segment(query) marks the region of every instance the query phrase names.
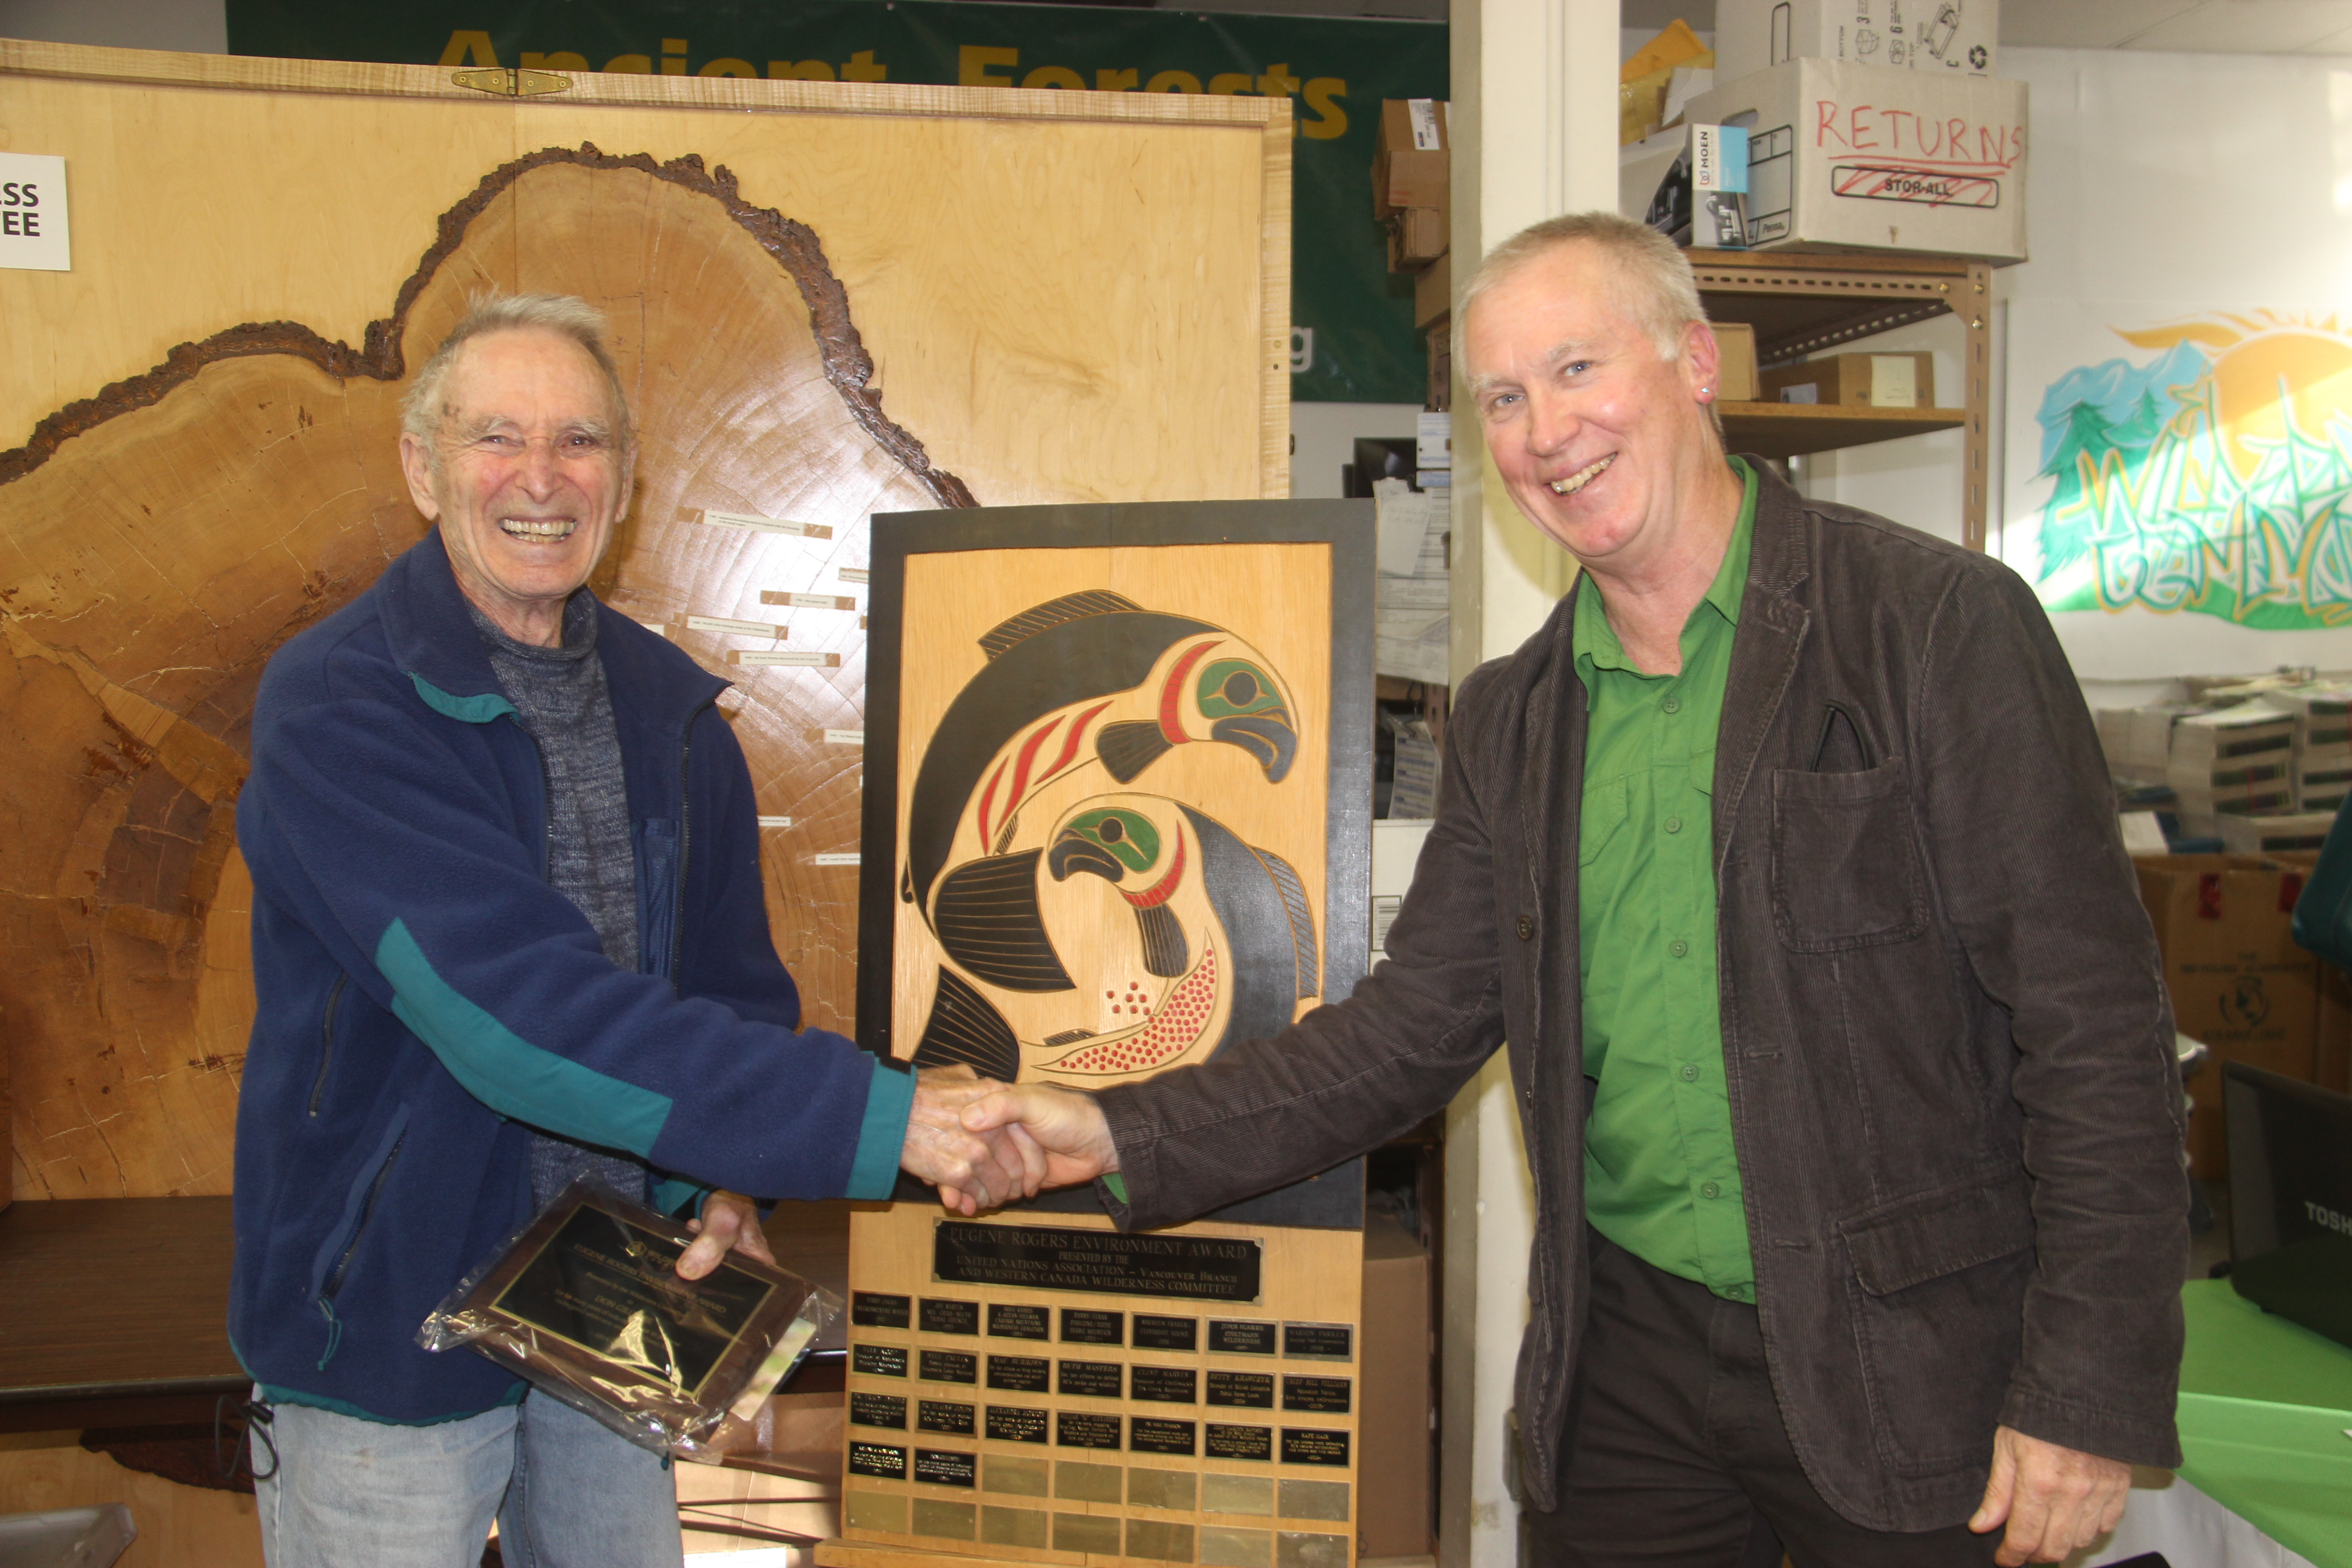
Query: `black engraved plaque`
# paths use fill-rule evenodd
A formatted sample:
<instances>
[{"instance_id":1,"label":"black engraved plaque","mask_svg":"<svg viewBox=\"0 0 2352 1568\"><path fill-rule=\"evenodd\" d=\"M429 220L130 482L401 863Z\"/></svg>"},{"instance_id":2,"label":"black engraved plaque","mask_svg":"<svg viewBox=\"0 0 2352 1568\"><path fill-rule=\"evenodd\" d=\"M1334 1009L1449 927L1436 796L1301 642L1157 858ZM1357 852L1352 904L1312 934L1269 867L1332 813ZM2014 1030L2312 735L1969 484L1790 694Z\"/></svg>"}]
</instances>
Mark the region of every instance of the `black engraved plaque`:
<instances>
[{"instance_id":1,"label":"black engraved plaque","mask_svg":"<svg viewBox=\"0 0 2352 1568\"><path fill-rule=\"evenodd\" d=\"M1198 1319L1163 1316L1138 1312L1134 1319L1133 1340L1134 1348L1192 1352L1198 1349Z\"/></svg>"},{"instance_id":2,"label":"black engraved plaque","mask_svg":"<svg viewBox=\"0 0 2352 1568\"><path fill-rule=\"evenodd\" d=\"M975 1301L943 1299L923 1298L919 1304L919 1326L922 1332L976 1335L979 1331L979 1303Z\"/></svg>"},{"instance_id":3,"label":"black engraved plaque","mask_svg":"<svg viewBox=\"0 0 2352 1568\"><path fill-rule=\"evenodd\" d=\"M1282 1378L1282 1408L1286 1411L1345 1415L1350 1411L1352 1380L1348 1378L1285 1374Z\"/></svg>"},{"instance_id":4,"label":"black engraved plaque","mask_svg":"<svg viewBox=\"0 0 2352 1568\"><path fill-rule=\"evenodd\" d=\"M1286 1358L1328 1360L1344 1362L1352 1361L1352 1328L1343 1324L1286 1323L1283 1324L1283 1353Z\"/></svg>"},{"instance_id":5,"label":"black engraved plaque","mask_svg":"<svg viewBox=\"0 0 2352 1568\"><path fill-rule=\"evenodd\" d=\"M1055 1438L1057 1446L1096 1449L1118 1449L1120 1446L1120 1418L1115 1415L1063 1411L1055 1413Z\"/></svg>"},{"instance_id":6,"label":"black engraved plaque","mask_svg":"<svg viewBox=\"0 0 2352 1568\"><path fill-rule=\"evenodd\" d=\"M1273 1457L1273 1431L1269 1427L1209 1423L1205 1428L1204 1450L1206 1457L1270 1462Z\"/></svg>"},{"instance_id":7,"label":"black engraved plaque","mask_svg":"<svg viewBox=\"0 0 2352 1568\"><path fill-rule=\"evenodd\" d=\"M865 1442L852 1442L849 1446L847 1468L850 1474L885 1479L904 1479L907 1473L907 1451L904 1447Z\"/></svg>"},{"instance_id":8,"label":"black engraved plaque","mask_svg":"<svg viewBox=\"0 0 2352 1568\"><path fill-rule=\"evenodd\" d=\"M992 1303L988 1310L988 1331L991 1336L1041 1341L1049 1339L1049 1310L1039 1306Z\"/></svg>"},{"instance_id":9,"label":"black engraved plaque","mask_svg":"<svg viewBox=\"0 0 2352 1568\"><path fill-rule=\"evenodd\" d=\"M1099 1230L941 1221L935 1227L934 1274L943 1282L1235 1302L1255 1302L1260 1296L1262 1243L1255 1238L1122 1234Z\"/></svg>"},{"instance_id":10,"label":"black engraved plaque","mask_svg":"<svg viewBox=\"0 0 2352 1568\"><path fill-rule=\"evenodd\" d=\"M1121 1396L1123 1369L1120 1363L1086 1362L1064 1360L1058 1363L1057 1393L1062 1395L1076 1395L1116 1399Z\"/></svg>"},{"instance_id":11,"label":"black engraved plaque","mask_svg":"<svg viewBox=\"0 0 2352 1568\"><path fill-rule=\"evenodd\" d=\"M924 1349L919 1352L919 1377L925 1381L963 1384L976 1384L978 1372L978 1358L972 1352Z\"/></svg>"},{"instance_id":12,"label":"black engraved plaque","mask_svg":"<svg viewBox=\"0 0 2352 1568\"><path fill-rule=\"evenodd\" d=\"M904 1347L866 1344L858 1344L852 1347L852 1371L862 1374L904 1378L908 1373L908 1352Z\"/></svg>"},{"instance_id":13,"label":"black engraved plaque","mask_svg":"<svg viewBox=\"0 0 2352 1568\"><path fill-rule=\"evenodd\" d=\"M967 1436L974 1436L975 1408L971 1404L921 1400L919 1404L918 1426L920 1431L945 1435Z\"/></svg>"},{"instance_id":14,"label":"black engraved plaque","mask_svg":"<svg viewBox=\"0 0 2352 1568\"><path fill-rule=\"evenodd\" d=\"M1286 1464L1328 1467L1346 1467L1349 1461L1350 1434L1343 1430L1297 1429L1285 1427L1281 1433L1281 1462Z\"/></svg>"},{"instance_id":15,"label":"black engraved plaque","mask_svg":"<svg viewBox=\"0 0 2352 1568\"><path fill-rule=\"evenodd\" d=\"M1214 1406L1272 1409L1274 1402L1275 1384L1274 1374L1212 1370L1207 1373L1206 1404Z\"/></svg>"},{"instance_id":16,"label":"black engraved plaque","mask_svg":"<svg viewBox=\"0 0 2352 1568\"><path fill-rule=\"evenodd\" d=\"M1061 1313L1061 1340L1065 1342L1116 1346L1123 1344L1125 1313L1121 1312L1065 1308Z\"/></svg>"},{"instance_id":17,"label":"black engraved plaque","mask_svg":"<svg viewBox=\"0 0 2352 1568\"><path fill-rule=\"evenodd\" d=\"M1045 1394L1050 1389L1050 1363L1045 1358L992 1354L988 1359L988 1387L993 1390Z\"/></svg>"},{"instance_id":18,"label":"black engraved plaque","mask_svg":"<svg viewBox=\"0 0 2352 1568\"><path fill-rule=\"evenodd\" d=\"M971 1453L922 1449L916 1450L914 1478L918 1482L971 1489L976 1483L976 1457Z\"/></svg>"},{"instance_id":19,"label":"black engraved plaque","mask_svg":"<svg viewBox=\"0 0 2352 1568\"><path fill-rule=\"evenodd\" d=\"M851 1424L876 1427L904 1430L907 1425L907 1399L903 1396L853 1392L849 1396L849 1420Z\"/></svg>"},{"instance_id":20,"label":"black engraved plaque","mask_svg":"<svg viewBox=\"0 0 2352 1568\"><path fill-rule=\"evenodd\" d=\"M853 1326L906 1329L909 1326L911 1303L907 1295L861 1291L853 1291L851 1319Z\"/></svg>"},{"instance_id":21,"label":"black engraved plaque","mask_svg":"<svg viewBox=\"0 0 2352 1568\"><path fill-rule=\"evenodd\" d=\"M1192 1457L1196 1451L1196 1424L1191 1420L1132 1417L1129 1421L1129 1449L1135 1452Z\"/></svg>"},{"instance_id":22,"label":"black engraved plaque","mask_svg":"<svg viewBox=\"0 0 2352 1568\"><path fill-rule=\"evenodd\" d=\"M1134 1365L1129 1373L1129 1397L1135 1401L1188 1404L1197 1403L1197 1374L1194 1369Z\"/></svg>"},{"instance_id":23,"label":"black engraved plaque","mask_svg":"<svg viewBox=\"0 0 2352 1568\"><path fill-rule=\"evenodd\" d=\"M1047 1411L1038 1408L992 1405L985 1410L984 1436L991 1440L1042 1444L1048 1440Z\"/></svg>"},{"instance_id":24,"label":"black engraved plaque","mask_svg":"<svg viewBox=\"0 0 2352 1568\"><path fill-rule=\"evenodd\" d=\"M1209 1349L1212 1353L1274 1355L1276 1348L1276 1325L1273 1322L1212 1319L1209 1324Z\"/></svg>"}]
</instances>

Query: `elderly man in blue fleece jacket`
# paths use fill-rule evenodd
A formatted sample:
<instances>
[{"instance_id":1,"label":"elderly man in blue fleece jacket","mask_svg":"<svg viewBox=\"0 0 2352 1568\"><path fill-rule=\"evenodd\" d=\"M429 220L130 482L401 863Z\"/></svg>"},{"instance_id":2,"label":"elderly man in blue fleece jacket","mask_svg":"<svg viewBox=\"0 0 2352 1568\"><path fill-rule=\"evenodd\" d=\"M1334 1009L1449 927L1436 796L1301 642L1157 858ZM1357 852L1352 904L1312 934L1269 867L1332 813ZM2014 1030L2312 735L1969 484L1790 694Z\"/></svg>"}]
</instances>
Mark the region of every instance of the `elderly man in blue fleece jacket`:
<instances>
[{"instance_id":1,"label":"elderly man in blue fleece jacket","mask_svg":"<svg viewBox=\"0 0 2352 1568\"><path fill-rule=\"evenodd\" d=\"M908 1075L835 1035L801 1027L797 993L769 938L749 770L714 701L725 684L583 588L626 506L635 457L630 416L596 311L578 300L509 295L478 305L421 370L405 401L400 458L416 506L439 526L352 605L289 642L268 664L255 709L252 773L238 804L239 841L256 882L253 947L258 1007L238 1106L232 1339L271 1415L276 1461L257 1466L265 1549L272 1567L458 1568L477 1562L495 1514L508 1562L631 1568L682 1559L667 1464L473 1354L428 1354L413 1338L432 1307L516 1226L576 1179L698 1220L681 1274L705 1275L730 1247L767 1257L751 1198L887 1197L901 1164L987 1205L1036 1185L1012 1142L963 1131L957 1113L983 1086L970 1076Z\"/></svg>"}]
</instances>

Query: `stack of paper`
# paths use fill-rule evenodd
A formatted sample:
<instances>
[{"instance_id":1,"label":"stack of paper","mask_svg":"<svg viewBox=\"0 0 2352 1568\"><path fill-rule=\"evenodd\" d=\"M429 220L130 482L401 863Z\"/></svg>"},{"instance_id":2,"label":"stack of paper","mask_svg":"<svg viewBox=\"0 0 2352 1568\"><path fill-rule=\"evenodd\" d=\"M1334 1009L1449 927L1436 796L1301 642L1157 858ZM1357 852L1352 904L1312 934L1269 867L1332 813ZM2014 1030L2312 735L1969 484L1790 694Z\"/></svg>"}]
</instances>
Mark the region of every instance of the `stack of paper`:
<instances>
[{"instance_id":1,"label":"stack of paper","mask_svg":"<svg viewBox=\"0 0 2352 1568\"><path fill-rule=\"evenodd\" d=\"M2352 787L2352 686L2314 685L2284 693L2274 700L2294 717L2294 776L2299 810L2307 813L2332 813L2340 808Z\"/></svg>"},{"instance_id":2,"label":"stack of paper","mask_svg":"<svg viewBox=\"0 0 2352 1568\"><path fill-rule=\"evenodd\" d=\"M1446 558L1451 519L1449 493L1414 493L1400 480L1381 480L1375 483L1378 510L1377 578L1375 605L1376 668L1378 674L1441 686L1450 680L1450 582Z\"/></svg>"},{"instance_id":3,"label":"stack of paper","mask_svg":"<svg viewBox=\"0 0 2352 1568\"><path fill-rule=\"evenodd\" d=\"M2295 721L2292 713L2265 702L2247 702L2233 707L2183 717L2172 725L2170 753L2166 778L2176 793L2183 817L2277 815L2294 810L2293 753Z\"/></svg>"},{"instance_id":4,"label":"stack of paper","mask_svg":"<svg viewBox=\"0 0 2352 1568\"><path fill-rule=\"evenodd\" d=\"M2139 785L2165 784L2169 764L2173 725L2180 719L2209 710L2200 704L2161 704L2133 708L2099 710L2095 717L2111 776L2120 783Z\"/></svg>"}]
</instances>

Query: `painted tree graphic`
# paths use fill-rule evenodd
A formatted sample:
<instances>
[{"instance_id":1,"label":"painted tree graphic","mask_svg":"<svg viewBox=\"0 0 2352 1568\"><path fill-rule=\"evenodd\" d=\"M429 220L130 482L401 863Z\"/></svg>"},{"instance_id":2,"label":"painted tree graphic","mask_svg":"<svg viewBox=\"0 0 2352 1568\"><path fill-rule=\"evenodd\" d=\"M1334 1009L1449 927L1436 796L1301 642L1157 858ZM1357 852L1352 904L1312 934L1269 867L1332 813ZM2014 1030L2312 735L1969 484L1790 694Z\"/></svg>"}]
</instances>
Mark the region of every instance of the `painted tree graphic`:
<instances>
[{"instance_id":1,"label":"painted tree graphic","mask_svg":"<svg viewBox=\"0 0 2352 1568\"><path fill-rule=\"evenodd\" d=\"M2042 574L2045 579L2080 559L2087 552L2094 519L2084 495L2088 482L2100 471L2106 456L2119 448L2115 427L2097 406L2085 399L2070 405L2063 412L2064 430L2057 447L2038 477L2055 479L2055 490L2045 509L2041 538Z\"/></svg>"}]
</instances>

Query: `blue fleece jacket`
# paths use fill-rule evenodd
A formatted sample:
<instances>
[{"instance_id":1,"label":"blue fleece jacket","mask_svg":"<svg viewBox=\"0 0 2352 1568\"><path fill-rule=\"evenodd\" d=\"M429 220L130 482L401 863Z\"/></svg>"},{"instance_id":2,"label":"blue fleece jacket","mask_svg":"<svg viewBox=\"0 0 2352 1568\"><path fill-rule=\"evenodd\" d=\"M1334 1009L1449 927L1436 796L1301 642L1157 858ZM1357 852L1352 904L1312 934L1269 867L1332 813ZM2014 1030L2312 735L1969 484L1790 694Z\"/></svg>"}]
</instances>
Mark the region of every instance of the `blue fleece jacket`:
<instances>
[{"instance_id":1,"label":"blue fleece jacket","mask_svg":"<svg viewBox=\"0 0 2352 1568\"><path fill-rule=\"evenodd\" d=\"M548 882L545 781L538 750L499 687L436 532L394 562L372 589L271 658L255 707L251 773L237 804L239 843L254 881L253 956L257 1005L238 1109L230 1336L245 1365L273 1398L417 1424L475 1414L519 1395L517 1381L481 1356L423 1352L413 1336L442 1297L529 1215L528 1128L630 1152L656 1167L663 1203L679 1208L715 1185L772 1198L887 1197L895 1177L914 1080L837 1035L800 1027L798 993L772 948L764 904L751 784L742 753L713 701L725 685L654 633L601 605L599 634L623 757L637 873L640 971L611 965L586 918Z\"/></svg>"}]
</instances>

